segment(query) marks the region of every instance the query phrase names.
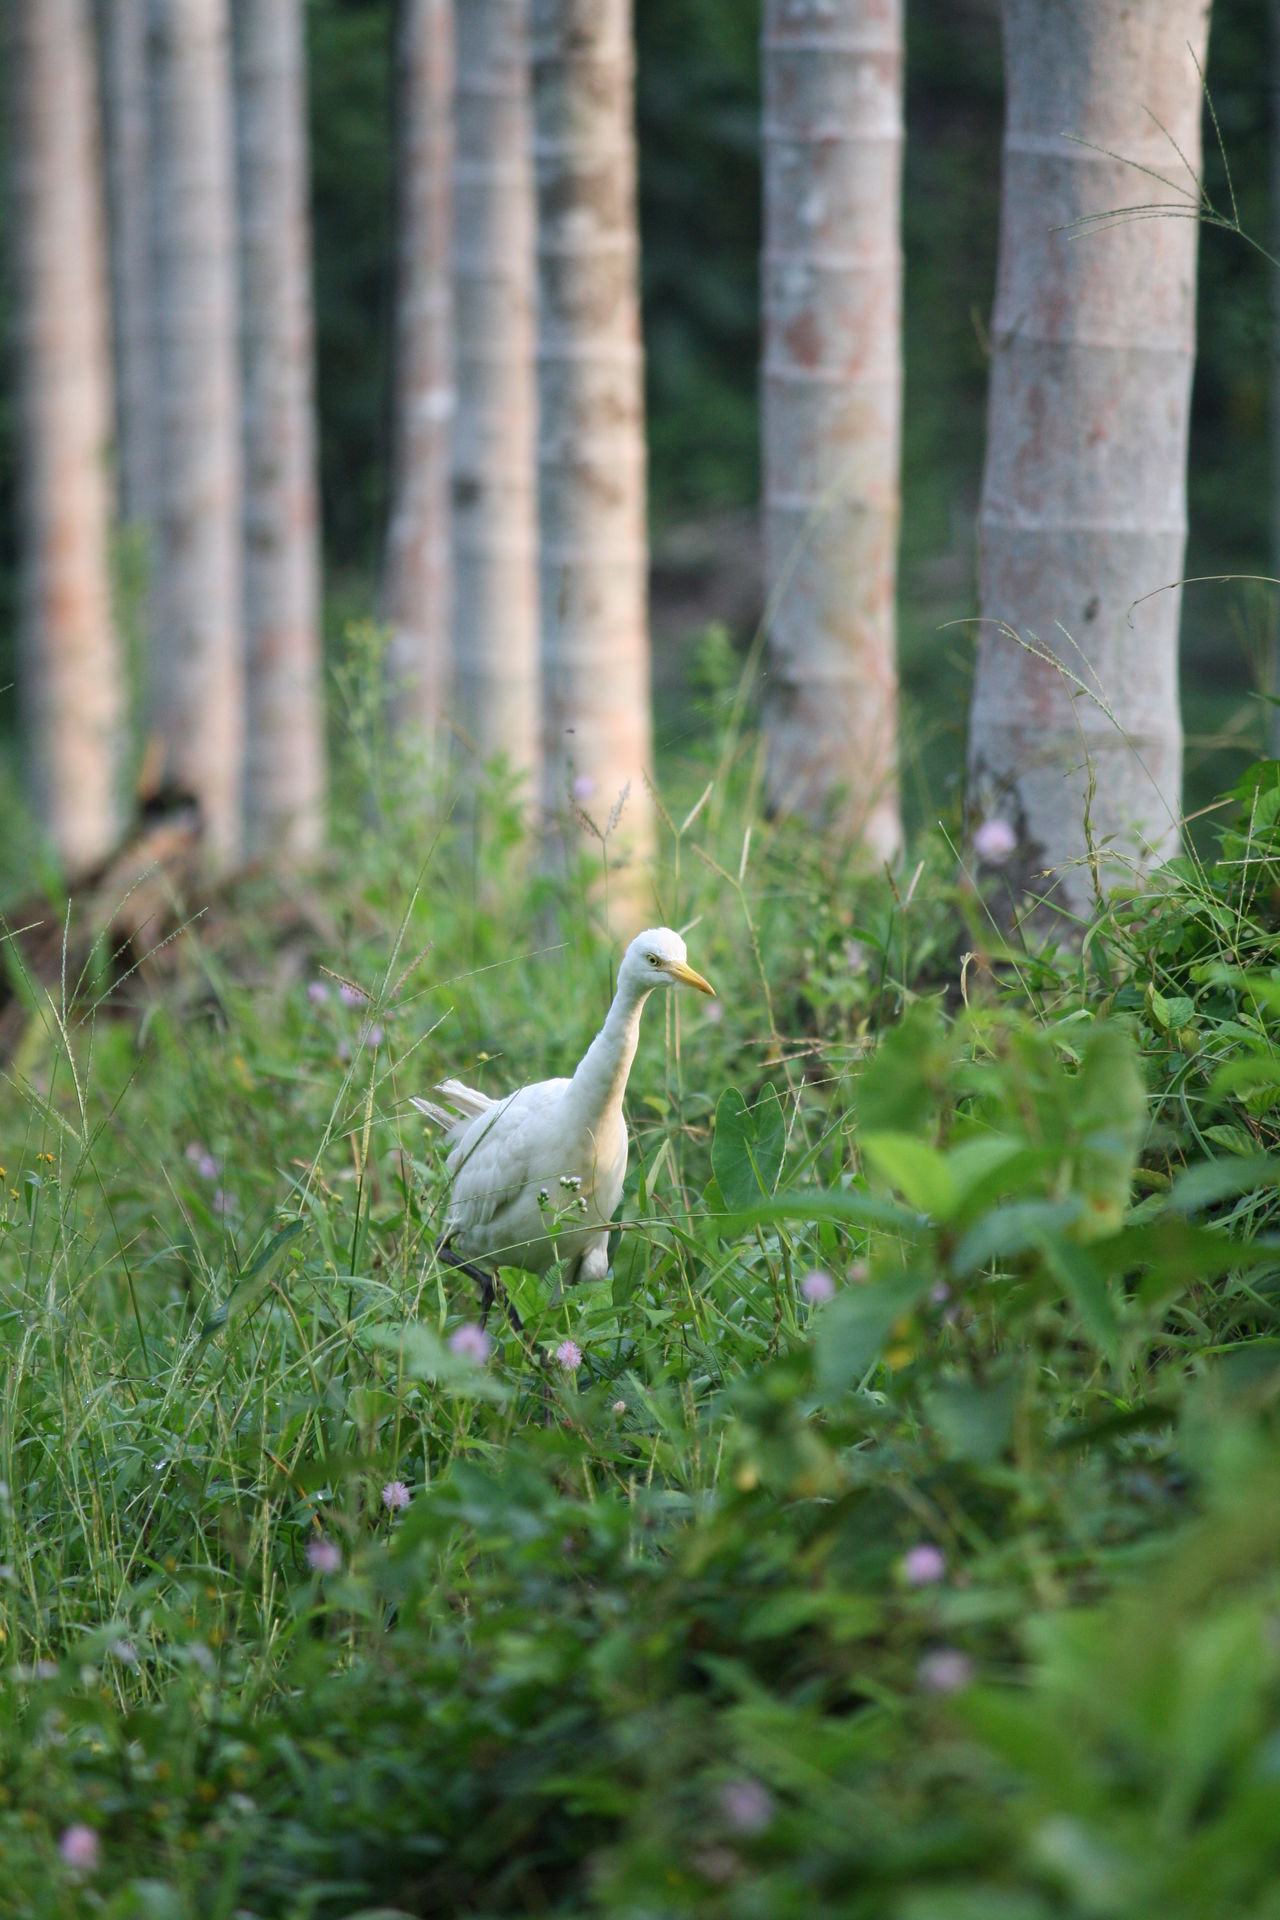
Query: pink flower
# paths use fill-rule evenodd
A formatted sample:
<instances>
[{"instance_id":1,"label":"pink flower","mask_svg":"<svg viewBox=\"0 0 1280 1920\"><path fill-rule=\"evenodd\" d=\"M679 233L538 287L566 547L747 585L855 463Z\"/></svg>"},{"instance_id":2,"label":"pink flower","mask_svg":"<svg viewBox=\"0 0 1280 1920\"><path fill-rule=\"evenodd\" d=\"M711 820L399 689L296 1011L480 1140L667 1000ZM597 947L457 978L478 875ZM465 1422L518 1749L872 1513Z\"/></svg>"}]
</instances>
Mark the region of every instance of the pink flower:
<instances>
[{"instance_id":1,"label":"pink flower","mask_svg":"<svg viewBox=\"0 0 1280 1920\"><path fill-rule=\"evenodd\" d=\"M448 1340L448 1346L453 1353L482 1365L487 1362L493 1350L493 1339L477 1323L466 1323L453 1331Z\"/></svg>"},{"instance_id":2,"label":"pink flower","mask_svg":"<svg viewBox=\"0 0 1280 1920\"><path fill-rule=\"evenodd\" d=\"M805 1299L812 1305L818 1305L830 1300L835 1292L834 1282L830 1274L824 1270L816 1269L805 1275L800 1284L800 1290Z\"/></svg>"},{"instance_id":3,"label":"pink flower","mask_svg":"<svg viewBox=\"0 0 1280 1920\"><path fill-rule=\"evenodd\" d=\"M391 1512L404 1509L410 1504L411 1496L409 1488L403 1481L395 1480L384 1485L381 1496L384 1506Z\"/></svg>"},{"instance_id":4,"label":"pink flower","mask_svg":"<svg viewBox=\"0 0 1280 1920\"><path fill-rule=\"evenodd\" d=\"M555 1357L562 1368L569 1372L575 1372L581 1364L583 1356L580 1348L572 1339L566 1339L557 1347Z\"/></svg>"},{"instance_id":5,"label":"pink flower","mask_svg":"<svg viewBox=\"0 0 1280 1920\"><path fill-rule=\"evenodd\" d=\"M342 1564L342 1553L336 1542L325 1538L314 1538L308 1543L306 1554L308 1565L315 1571L322 1574L339 1572Z\"/></svg>"},{"instance_id":6,"label":"pink flower","mask_svg":"<svg viewBox=\"0 0 1280 1920\"><path fill-rule=\"evenodd\" d=\"M949 1300L951 1296L950 1288L945 1281L938 1281L930 1289L930 1301L936 1305L945 1305Z\"/></svg>"},{"instance_id":7,"label":"pink flower","mask_svg":"<svg viewBox=\"0 0 1280 1920\"><path fill-rule=\"evenodd\" d=\"M615 1416L620 1418L626 1414L627 1410L627 1405L624 1399L618 1399L612 1405L612 1411Z\"/></svg>"},{"instance_id":8,"label":"pink flower","mask_svg":"<svg viewBox=\"0 0 1280 1920\"><path fill-rule=\"evenodd\" d=\"M1018 843L1017 835L1012 825L1003 818L996 816L981 822L974 832L972 840L973 850L980 860L989 865L1002 865L1014 852Z\"/></svg>"},{"instance_id":9,"label":"pink flower","mask_svg":"<svg viewBox=\"0 0 1280 1920\"><path fill-rule=\"evenodd\" d=\"M917 1587L935 1584L944 1579L946 1571L946 1559L942 1551L934 1543L922 1542L912 1547L904 1556L901 1563L902 1577L908 1585Z\"/></svg>"},{"instance_id":10,"label":"pink flower","mask_svg":"<svg viewBox=\"0 0 1280 1920\"><path fill-rule=\"evenodd\" d=\"M359 1037L361 1044L375 1049L381 1045L385 1037L384 1029L379 1022L368 1022L361 1028Z\"/></svg>"},{"instance_id":11,"label":"pink flower","mask_svg":"<svg viewBox=\"0 0 1280 1920\"><path fill-rule=\"evenodd\" d=\"M350 1008L365 1005L369 996L361 989L344 981L339 987L339 997L342 1003Z\"/></svg>"},{"instance_id":12,"label":"pink flower","mask_svg":"<svg viewBox=\"0 0 1280 1920\"><path fill-rule=\"evenodd\" d=\"M727 1826L736 1833L750 1835L762 1832L772 1821L775 1809L774 1797L765 1786L756 1780L744 1777L721 1786L717 1797L719 1808Z\"/></svg>"},{"instance_id":13,"label":"pink flower","mask_svg":"<svg viewBox=\"0 0 1280 1920\"><path fill-rule=\"evenodd\" d=\"M234 1204L232 1197L225 1189L217 1188L212 1196L212 1208L215 1214L226 1219L232 1212Z\"/></svg>"},{"instance_id":14,"label":"pink flower","mask_svg":"<svg viewBox=\"0 0 1280 1920\"><path fill-rule=\"evenodd\" d=\"M185 1157L195 1168L200 1177L208 1181L217 1181L221 1171L221 1164L205 1147L193 1141L185 1148Z\"/></svg>"},{"instance_id":15,"label":"pink flower","mask_svg":"<svg viewBox=\"0 0 1280 1920\"><path fill-rule=\"evenodd\" d=\"M572 794L575 801L582 802L592 797L596 791L597 784L594 778L587 774L578 774L572 782Z\"/></svg>"},{"instance_id":16,"label":"pink flower","mask_svg":"<svg viewBox=\"0 0 1280 1920\"><path fill-rule=\"evenodd\" d=\"M74 1823L64 1830L59 1840L58 1846L61 1857L67 1865L77 1870L90 1871L97 1866L100 1855L100 1843L96 1830L84 1823Z\"/></svg>"},{"instance_id":17,"label":"pink flower","mask_svg":"<svg viewBox=\"0 0 1280 1920\"><path fill-rule=\"evenodd\" d=\"M313 980L307 986L307 997L310 1003L315 1006L326 1004L331 998L330 988L323 980Z\"/></svg>"},{"instance_id":18,"label":"pink flower","mask_svg":"<svg viewBox=\"0 0 1280 1920\"><path fill-rule=\"evenodd\" d=\"M974 1675L973 1663L967 1655L957 1649L944 1647L932 1650L921 1659L917 1672L918 1683L923 1691L937 1695L949 1695L961 1691L971 1683Z\"/></svg>"}]
</instances>

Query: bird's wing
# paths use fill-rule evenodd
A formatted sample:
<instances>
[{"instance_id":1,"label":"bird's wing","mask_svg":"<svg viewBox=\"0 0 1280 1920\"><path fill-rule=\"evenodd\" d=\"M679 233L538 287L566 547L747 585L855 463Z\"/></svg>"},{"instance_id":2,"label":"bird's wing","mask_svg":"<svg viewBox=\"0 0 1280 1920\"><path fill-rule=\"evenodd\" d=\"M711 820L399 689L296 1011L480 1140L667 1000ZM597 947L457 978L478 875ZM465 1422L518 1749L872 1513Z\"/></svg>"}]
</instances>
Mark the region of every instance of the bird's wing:
<instances>
[{"instance_id":1,"label":"bird's wing","mask_svg":"<svg viewBox=\"0 0 1280 1920\"><path fill-rule=\"evenodd\" d=\"M534 1083L493 1104L452 1137L448 1168L454 1179L447 1225L467 1236L492 1228L495 1247L502 1242L503 1213L518 1211L518 1203L538 1176L545 1178L545 1145L555 1108L571 1082L563 1078Z\"/></svg>"}]
</instances>

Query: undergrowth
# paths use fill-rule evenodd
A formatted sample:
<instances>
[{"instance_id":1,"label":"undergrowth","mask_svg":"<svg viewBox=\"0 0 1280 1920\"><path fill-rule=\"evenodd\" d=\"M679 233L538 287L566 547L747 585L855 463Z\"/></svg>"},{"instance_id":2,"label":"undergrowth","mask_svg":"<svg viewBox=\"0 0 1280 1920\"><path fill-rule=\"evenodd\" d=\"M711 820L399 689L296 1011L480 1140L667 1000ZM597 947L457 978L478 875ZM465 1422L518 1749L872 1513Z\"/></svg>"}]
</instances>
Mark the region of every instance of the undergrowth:
<instances>
[{"instance_id":1,"label":"undergrowth","mask_svg":"<svg viewBox=\"0 0 1280 1920\"><path fill-rule=\"evenodd\" d=\"M490 1355L470 1336L477 1300L432 1254L446 1193L441 1156L407 1098L450 1073L494 1090L572 1065L606 1010L617 948L592 904L589 863L554 881L531 862L515 797L500 777L461 806L411 792L353 693L362 792L329 875L295 888L287 935L263 880L191 927L122 1008L88 984L38 991L0 1092L0 1858L0 1913L175 1916L412 1914L859 1915L917 1920L1275 1914L1280 1852L1279 1487L1280 1105L1280 766L1263 762L1224 805L1217 855L1178 861L1062 947L1010 948L941 840L914 874L863 877L789 831L744 830L729 768L670 830L651 918L681 926L720 999L651 1007L629 1096L633 1155L609 1280L580 1288L508 1273L524 1332L490 1321Z\"/></svg>"}]
</instances>

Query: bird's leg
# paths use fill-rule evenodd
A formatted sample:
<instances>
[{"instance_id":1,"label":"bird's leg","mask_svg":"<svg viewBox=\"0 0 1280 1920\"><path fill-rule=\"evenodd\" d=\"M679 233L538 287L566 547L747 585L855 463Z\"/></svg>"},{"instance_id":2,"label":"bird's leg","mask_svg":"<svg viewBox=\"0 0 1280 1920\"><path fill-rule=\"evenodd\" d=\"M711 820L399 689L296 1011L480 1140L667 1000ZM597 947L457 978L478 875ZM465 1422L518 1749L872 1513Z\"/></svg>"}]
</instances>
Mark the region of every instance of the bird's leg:
<instances>
[{"instance_id":1,"label":"bird's leg","mask_svg":"<svg viewBox=\"0 0 1280 1920\"><path fill-rule=\"evenodd\" d=\"M447 1237L436 1244L436 1255L443 1263L466 1274L478 1283L480 1290L480 1327L484 1329L496 1294L500 1293L510 1322L517 1334L523 1334L523 1323L505 1291L500 1288L491 1274L453 1251Z\"/></svg>"}]
</instances>

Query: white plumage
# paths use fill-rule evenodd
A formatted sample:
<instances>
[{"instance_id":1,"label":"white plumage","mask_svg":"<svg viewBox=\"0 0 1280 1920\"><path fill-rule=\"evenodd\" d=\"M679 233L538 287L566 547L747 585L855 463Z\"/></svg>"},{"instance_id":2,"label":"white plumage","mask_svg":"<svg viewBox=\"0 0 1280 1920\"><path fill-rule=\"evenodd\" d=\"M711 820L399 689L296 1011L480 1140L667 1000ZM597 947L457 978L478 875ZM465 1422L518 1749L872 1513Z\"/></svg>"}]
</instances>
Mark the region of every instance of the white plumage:
<instances>
[{"instance_id":1,"label":"white plumage","mask_svg":"<svg viewBox=\"0 0 1280 1920\"><path fill-rule=\"evenodd\" d=\"M415 1098L413 1104L447 1134L453 1187L439 1250L443 1258L470 1271L481 1281L486 1313L492 1297L492 1272L502 1264L540 1272L562 1259L571 1280L602 1277L607 1270L608 1225L622 1194L629 1152L622 1100L636 1050L643 1005L653 989L680 983L712 995L710 983L688 966L684 940L664 927L640 934L630 945L619 970L617 989L607 1019L572 1077L535 1082L497 1100L454 1079L437 1086L438 1101Z\"/></svg>"}]
</instances>

